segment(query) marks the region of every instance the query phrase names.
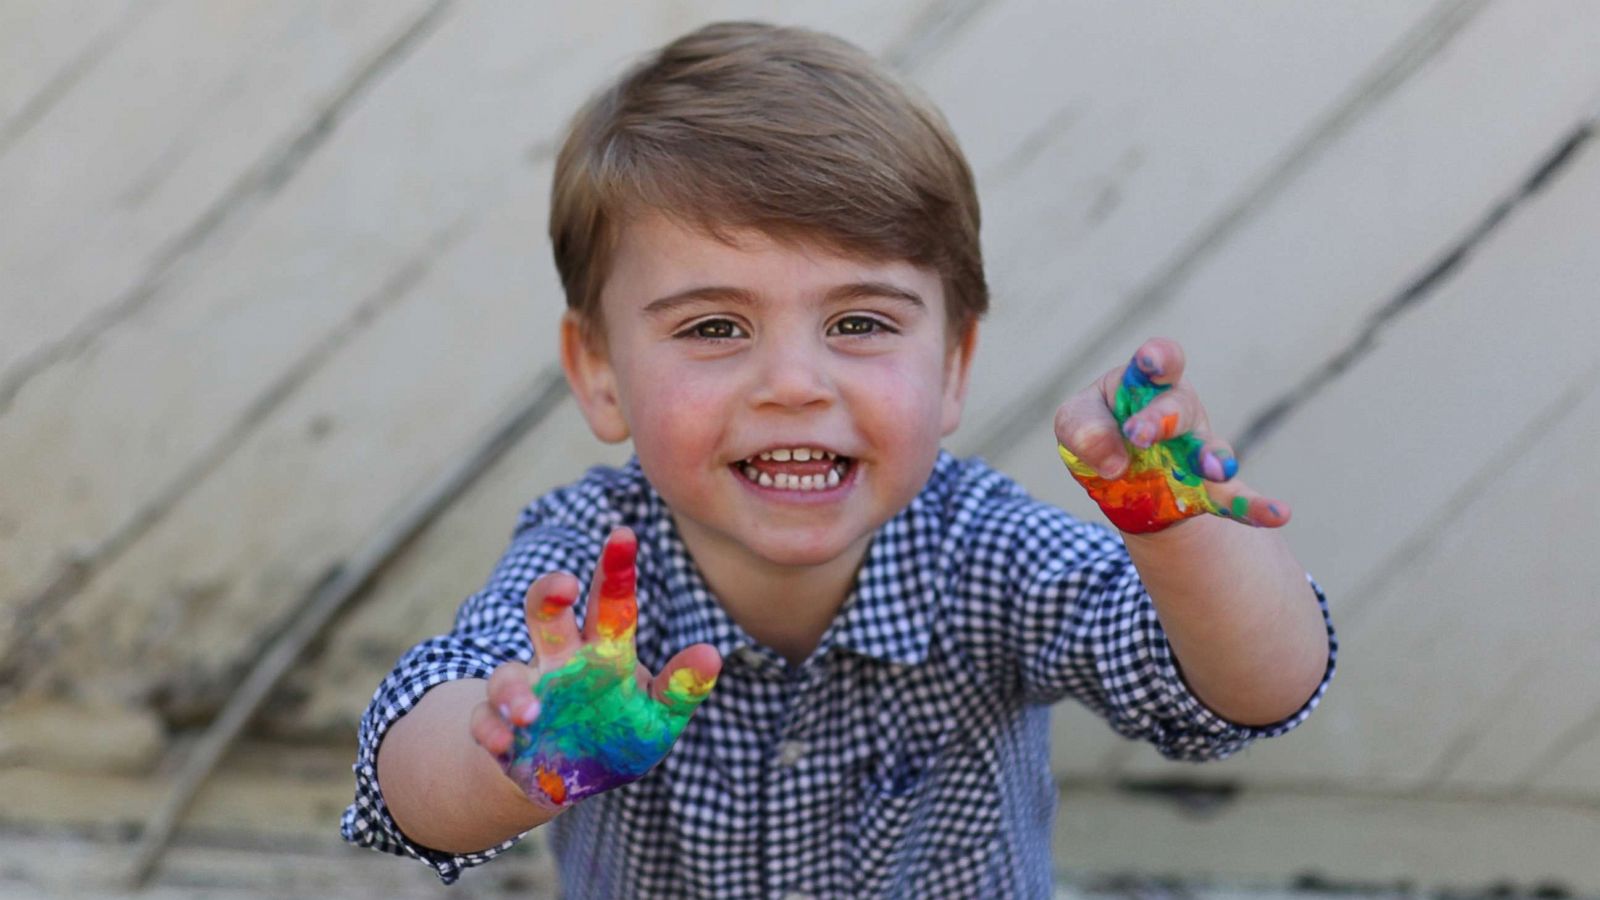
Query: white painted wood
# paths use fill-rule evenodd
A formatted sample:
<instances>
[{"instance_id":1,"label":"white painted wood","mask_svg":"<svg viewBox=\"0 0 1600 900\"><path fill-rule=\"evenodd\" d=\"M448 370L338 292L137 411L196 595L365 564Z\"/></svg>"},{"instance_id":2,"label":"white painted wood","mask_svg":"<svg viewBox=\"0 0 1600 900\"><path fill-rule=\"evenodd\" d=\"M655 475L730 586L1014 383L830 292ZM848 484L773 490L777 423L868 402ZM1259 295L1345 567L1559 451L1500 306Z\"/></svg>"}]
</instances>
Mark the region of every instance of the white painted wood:
<instances>
[{"instance_id":1,"label":"white painted wood","mask_svg":"<svg viewBox=\"0 0 1600 900\"><path fill-rule=\"evenodd\" d=\"M130 13L137 5L130 0L103 3L96 0L13 0L0 6L0 152L31 123L38 121L61 91L72 84L117 37L130 22Z\"/></svg>"},{"instance_id":2,"label":"white painted wood","mask_svg":"<svg viewBox=\"0 0 1600 900\"><path fill-rule=\"evenodd\" d=\"M951 444L964 452L979 446L1022 391L1070 355L1085 353L1081 337L1243 194L1412 29L1429 20L1430 4L1272 6L1244 16L1218 15L1216 7L1010 3L976 20L923 79L949 115L974 162L986 211L984 246L995 306L981 337L964 427ZM1049 455L1049 412L1040 420L1040 446Z\"/></svg>"},{"instance_id":3,"label":"white painted wood","mask_svg":"<svg viewBox=\"0 0 1600 900\"><path fill-rule=\"evenodd\" d=\"M424 0L337 5L254 1L221 5L190 0L143 11L26 135L0 159L0 206L9 212L0 222L0 297L4 295L7 327L0 330L0 372L9 382L26 359L118 304L135 285L162 267L177 242L249 173L315 123L321 104L426 7Z\"/></svg>"},{"instance_id":4,"label":"white painted wood","mask_svg":"<svg viewBox=\"0 0 1600 900\"><path fill-rule=\"evenodd\" d=\"M1121 338L1089 351L1088 377L1122 364L1144 337L1167 333L1184 341L1214 426L1227 436L1357 335L1368 317L1431 265L1522 180L1600 100L1600 11L1585 3L1538 7L1502 3L1482 12L1441 54L1320 154L1317 161L1196 270L1159 314L1144 317L1118 332ZM1003 456L1004 464L1041 497L1082 510L1081 494L1050 451L1050 419L1046 412L1038 427L1041 447ZM1321 557L1312 572L1360 573L1375 560L1371 553L1339 540L1318 545L1336 555ZM1287 483L1251 482L1295 502L1303 475Z\"/></svg>"},{"instance_id":5,"label":"white painted wood","mask_svg":"<svg viewBox=\"0 0 1600 900\"><path fill-rule=\"evenodd\" d=\"M316 3L167 4L145 14L0 162L0 310L0 394L20 384L17 404L0 404L0 454L8 471L38 474L0 481L0 603L37 584L72 545L92 551L110 522L122 521L161 484L128 464L142 454L176 463L172 434L159 426L162 408L192 410L215 422L225 417L139 380L137 373L156 366L203 394L237 370L226 356L203 369L190 349L219 337L195 323L129 354L111 353L105 382L78 375L96 365L83 356L42 371L39 381L20 381L34 354L43 353L90 315L133 293L183 234L247 172L315 120L318 104L415 15L421 1L330 7ZM209 316L227 295L210 291L193 302ZM130 418L139 434L105 429L120 415ZM136 317L135 331L143 335L151 322ZM264 272L283 263L263 259Z\"/></svg>"},{"instance_id":6,"label":"white painted wood","mask_svg":"<svg viewBox=\"0 0 1600 900\"><path fill-rule=\"evenodd\" d=\"M1594 433L1595 353L1600 323L1590 312L1600 264L1587 249L1600 203L1600 151L1591 142L1559 178L1516 213L1426 302L1392 322L1375 351L1313 399L1252 463L1264 483L1299 483L1296 547L1331 580L1351 584L1342 602L1342 677L1292 748L1262 747L1247 777L1419 788L1437 784L1484 791L1525 785L1549 743L1600 709L1600 683L1594 679L1600 620L1592 601L1595 473L1582 456ZM1564 785L1571 794L1600 799L1600 783ZM1371 562L1354 572L1331 562L1358 552ZM1382 560L1384 576L1356 582Z\"/></svg>"}]
</instances>

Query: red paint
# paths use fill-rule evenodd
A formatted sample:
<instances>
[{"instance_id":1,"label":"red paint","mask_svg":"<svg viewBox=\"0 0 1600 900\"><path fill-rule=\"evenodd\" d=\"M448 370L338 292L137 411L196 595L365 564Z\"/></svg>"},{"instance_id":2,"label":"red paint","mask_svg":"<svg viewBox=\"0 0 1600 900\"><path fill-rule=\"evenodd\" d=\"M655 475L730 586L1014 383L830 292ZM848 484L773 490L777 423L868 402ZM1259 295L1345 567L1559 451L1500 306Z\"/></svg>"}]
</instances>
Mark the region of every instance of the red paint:
<instances>
[{"instance_id":1,"label":"red paint","mask_svg":"<svg viewBox=\"0 0 1600 900\"><path fill-rule=\"evenodd\" d=\"M546 596L541 603L538 614L542 619L551 619L572 606L576 600L575 595L566 595L557 591Z\"/></svg>"},{"instance_id":2,"label":"red paint","mask_svg":"<svg viewBox=\"0 0 1600 900\"><path fill-rule=\"evenodd\" d=\"M541 767L534 773L540 788L557 805L565 803L567 795L565 782L560 775L547 769Z\"/></svg>"},{"instance_id":3,"label":"red paint","mask_svg":"<svg viewBox=\"0 0 1600 900\"><path fill-rule=\"evenodd\" d=\"M637 545L635 541L613 541L608 542L603 552L602 565L601 596L610 599L634 596L636 587L636 573L635 568Z\"/></svg>"}]
</instances>

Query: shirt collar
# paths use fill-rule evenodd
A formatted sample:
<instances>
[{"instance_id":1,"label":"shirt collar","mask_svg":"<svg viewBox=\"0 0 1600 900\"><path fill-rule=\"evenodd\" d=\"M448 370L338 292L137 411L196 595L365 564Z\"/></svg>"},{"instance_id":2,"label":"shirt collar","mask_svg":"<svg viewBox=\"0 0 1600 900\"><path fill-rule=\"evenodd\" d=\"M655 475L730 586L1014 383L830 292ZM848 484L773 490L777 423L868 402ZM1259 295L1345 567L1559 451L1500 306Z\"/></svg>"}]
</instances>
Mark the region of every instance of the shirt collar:
<instances>
[{"instance_id":1,"label":"shirt collar","mask_svg":"<svg viewBox=\"0 0 1600 900\"><path fill-rule=\"evenodd\" d=\"M835 647L888 663L919 665L927 656L938 593L940 560L939 498L957 460L941 450L927 486L875 534L849 596L819 645L819 652ZM664 605L663 658L696 643L709 643L726 659L743 646L756 647L756 641L717 603L689 554L660 495L646 482L636 456L626 466L646 485L644 520L655 524L649 539L665 589L657 600Z\"/></svg>"}]
</instances>

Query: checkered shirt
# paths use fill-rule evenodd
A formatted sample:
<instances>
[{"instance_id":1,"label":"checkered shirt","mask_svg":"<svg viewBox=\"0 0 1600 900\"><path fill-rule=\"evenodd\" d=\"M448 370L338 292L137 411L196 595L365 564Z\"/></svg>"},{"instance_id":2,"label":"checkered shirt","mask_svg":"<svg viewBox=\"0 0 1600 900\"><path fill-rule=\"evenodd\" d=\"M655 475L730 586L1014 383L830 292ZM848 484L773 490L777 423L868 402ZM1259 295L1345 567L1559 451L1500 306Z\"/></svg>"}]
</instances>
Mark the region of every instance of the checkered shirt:
<instances>
[{"instance_id":1,"label":"checkered shirt","mask_svg":"<svg viewBox=\"0 0 1600 900\"><path fill-rule=\"evenodd\" d=\"M436 684L459 678L485 678L505 660L531 660L522 600L532 580L555 569L588 578L610 529L627 524L638 534L638 657L653 672L687 645L709 642L725 660L716 686L663 761L640 781L578 803L547 825L567 897L1049 897L1051 890L1050 834L1057 794L1048 763L1048 705L1071 696L1129 738L1151 741L1167 758L1195 761L1225 757L1254 739L1288 732L1310 713L1334 673L1331 653L1323 683L1301 711L1273 726L1244 728L1204 708L1183 683L1149 597L1116 534L1031 499L1013 481L983 463L941 453L923 491L876 534L850 595L812 656L796 667L750 637L718 606L636 458L620 469L600 468L530 504L520 516L511 544L485 588L464 601L450 634L424 641L406 653L379 688L361 724L356 796L341 823L347 841L425 860L447 883L516 843L462 855L437 852L409 841L394 825L375 778L377 748L387 729ZM1324 594L1312 584L1336 649Z\"/></svg>"}]
</instances>

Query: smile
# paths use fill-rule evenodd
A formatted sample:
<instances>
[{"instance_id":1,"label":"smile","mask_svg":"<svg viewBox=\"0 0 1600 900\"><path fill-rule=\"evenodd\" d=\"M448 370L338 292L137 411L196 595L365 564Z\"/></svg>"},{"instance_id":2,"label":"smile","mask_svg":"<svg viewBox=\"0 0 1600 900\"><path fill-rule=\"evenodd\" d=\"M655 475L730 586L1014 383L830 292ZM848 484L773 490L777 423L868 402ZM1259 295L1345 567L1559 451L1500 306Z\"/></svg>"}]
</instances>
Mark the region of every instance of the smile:
<instances>
[{"instance_id":1,"label":"smile","mask_svg":"<svg viewBox=\"0 0 1600 900\"><path fill-rule=\"evenodd\" d=\"M731 466L738 474L751 483L770 489L803 492L825 491L839 486L849 475L854 463L853 459L825 450L802 447L764 451Z\"/></svg>"}]
</instances>

